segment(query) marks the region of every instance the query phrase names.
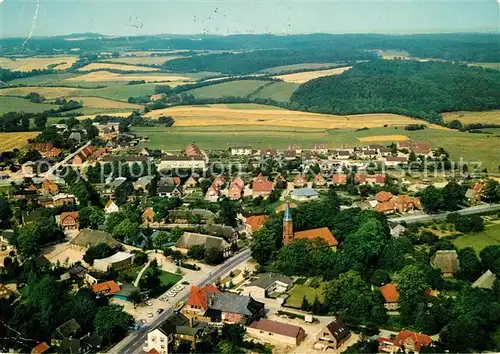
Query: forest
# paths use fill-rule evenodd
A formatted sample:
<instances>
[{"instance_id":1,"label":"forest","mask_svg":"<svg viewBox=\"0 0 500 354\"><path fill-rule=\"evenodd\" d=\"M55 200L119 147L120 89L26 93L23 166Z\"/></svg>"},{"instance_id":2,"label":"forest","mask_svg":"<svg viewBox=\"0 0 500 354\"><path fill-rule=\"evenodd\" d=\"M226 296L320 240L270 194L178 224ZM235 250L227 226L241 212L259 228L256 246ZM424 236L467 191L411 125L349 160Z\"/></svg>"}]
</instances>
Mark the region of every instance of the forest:
<instances>
[{"instance_id":1,"label":"forest","mask_svg":"<svg viewBox=\"0 0 500 354\"><path fill-rule=\"evenodd\" d=\"M303 84L292 94L291 105L299 109L322 113L343 114L378 113L393 113L407 115L436 123L441 123L441 117L439 113L451 111L482 111L500 108L500 72L458 64L442 62L423 62L403 60L377 60L371 62L361 63L340 75L319 78Z\"/></svg>"}]
</instances>

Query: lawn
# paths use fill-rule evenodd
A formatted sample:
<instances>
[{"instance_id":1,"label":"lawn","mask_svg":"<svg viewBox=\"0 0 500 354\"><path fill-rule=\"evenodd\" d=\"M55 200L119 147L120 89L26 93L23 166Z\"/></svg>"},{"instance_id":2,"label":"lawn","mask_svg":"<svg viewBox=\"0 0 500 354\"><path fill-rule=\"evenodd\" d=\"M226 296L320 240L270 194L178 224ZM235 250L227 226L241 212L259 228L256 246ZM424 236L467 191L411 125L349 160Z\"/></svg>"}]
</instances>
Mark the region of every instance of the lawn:
<instances>
[{"instance_id":1,"label":"lawn","mask_svg":"<svg viewBox=\"0 0 500 354\"><path fill-rule=\"evenodd\" d=\"M182 276L176 274L161 270L160 280L163 285L173 285L175 284L182 279Z\"/></svg>"},{"instance_id":2,"label":"lawn","mask_svg":"<svg viewBox=\"0 0 500 354\"><path fill-rule=\"evenodd\" d=\"M239 81L233 81L216 84L194 89L187 91L186 94L192 94L196 98L216 98L233 96L236 97L245 97L251 95L255 91L264 85L269 83L268 81L254 80L243 80Z\"/></svg>"},{"instance_id":3,"label":"lawn","mask_svg":"<svg viewBox=\"0 0 500 354\"><path fill-rule=\"evenodd\" d=\"M42 103L42 104L32 102L26 99L18 97L10 97L0 96L0 114L4 114L10 112L40 113L52 109L56 109L59 107L55 105Z\"/></svg>"},{"instance_id":4,"label":"lawn","mask_svg":"<svg viewBox=\"0 0 500 354\"><path fill-rule=\"evenodd\" d=\"M294 308L300 308L302 303L303 297L305 296L309 303L313 303L317 295L319 301L322 302L324 301L323 295L322 288L312 288L308 286L304 285L296 284L289 293L290 296L287 299L285 305Z\"/></svg>"},{"instance_id":5,"label":"lawn","mask_svg":"<svg viewBox=\"0 0 500 354\"><path fill-rule=\"evenodd\" d=\"M293 92L298 88L299 84L294 83L282 82L276 82L264 87L260 90L254 95L252 95L252 98L260 98L264 99L268 98L280 102L288 102Z\"/></svg>"},{"instance_id":6,"label":"lawn","mask_svg":"<svg viewBox=\"0 0 500 354\"><path fill-rule=\"evenodd\" d=\"M471 112L467 111L451 112L443 114L443 119L447 122L454 120L458 120L464 124L479 123L487 123L500 124L500 110L492 110L494 111ZM481 129L484 130L489 130L487 129Z\"/></svg>"},{"instance_id":7,"label":"lawn","mask_svg":"<svg viewBox=\"0 0 500 354\"><path fill-rule=\"evenodd\" d=\"M467 247L472 247L478 253L487 246L492 245L500 245L500 224L493 225L487 226L483 232L467 234L458 237L452 241L459 249Z\"/></svg>"}]
</instances>

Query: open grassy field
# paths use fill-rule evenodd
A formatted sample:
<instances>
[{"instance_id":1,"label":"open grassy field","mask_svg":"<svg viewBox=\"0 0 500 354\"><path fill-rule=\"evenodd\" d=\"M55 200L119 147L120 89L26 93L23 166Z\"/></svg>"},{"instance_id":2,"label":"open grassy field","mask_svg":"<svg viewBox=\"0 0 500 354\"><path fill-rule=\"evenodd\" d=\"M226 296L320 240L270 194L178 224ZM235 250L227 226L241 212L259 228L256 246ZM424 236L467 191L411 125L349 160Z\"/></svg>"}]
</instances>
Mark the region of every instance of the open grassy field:
<instances>
[{"instance_id":1,"label":"open grassy field","mask_svg":"<svg viewBox=\"0 0 500 354\"><path fill-rule=\"evenodd\" d=\"M187 91L186 90L186 94L192 94L196 98L214 98L234 96L237 97L245 97L251 94L256 90L264 85L269 83L268 81L254 80L242 80L240 81L233 81L221 83L194 89Z\"/></svg>"},{"instance_id":2,"label":"open grassy field","mask_svg":"<svg viewBox=\"0 0 500 354\"><path fill-rule=\"evenodd\" d=\"M57 109L58 106L50 104L44 103L40 104L31 102L29 100L18 97L12 97L0 96L0 114L3 114L9 112L39 113L48 110L53 109Z\"/></svg>"},{"instance_id":3,"label":"open grassy field","mask_svg":"<svg viewBox=\"0 0 500 354\"><path fill-rule=\"evenodd\" d=\"M276 74L282 72L300 70L308 69L312 70L325 69L330 67L335 66L341 65L341 63L303 63L299 64L294 64L268 68L261 71L267 73L272 74Z\"/></svg>"},{"instance_id":4,"label":"open grassy field","mask_svg":"<svg viewBox=\"0 0 500 354\"><path fill-rule=\"evenodd\" d=\"M476 233L472 233L457 237L456 239L452 241L459 249L467 247L472 247L478 254L484 248L489 245L500 245L500 225L496 224L487 226L483 232Z\"/></svg>"},{"instance_id":5,"label":"open grassy field","mask_svg":"<svg viewBox=\"0 0 500 354\"><path fill-rule=\"evenodd\" d=\"M148 147L169 150L177 150L182 149L190 143L195 142L203 149L226 149L231 146L238 145L249 145L255 148L268 147L285 148L291 143L297 143L306 149L311 149L315 143L326 143L332 149L338 148L342 145L362 146L367 144L358 140L363 137L384 136L389 140L377 142L383 144L391 144L393 135L407 135L411 140L426 142L433 147L442 147L449 152L452 160L458 163L462 157L468 163L482 161L482 168L486 167L491 172L498 172L500 138L479 134L473 134L452 130L437 129L429 128L418 131L403 131L401 127L381 127L358 131L354 129L337 129L315 128L312 124L307 127L299 127L264 125L237 125L233 124L227 125L193 126L176 127L181 118L176 118L176 122L172 128L154 127L137 127L132 130L139 134L150 138Z\"/></svg>"},{"instance_id":6,"label":"open grassy field","mask_svg":"<svg viewBox=\"0 0 500 354\"><path fill-rule=\"evenodd\" d=\"M262 98L264 99L269 98L279 102L288 102L293 92L298 88L299 84L286 82L276 82L264 87L255 94L250 97L255 98Z\"/></svg>"},{"instance_id":7,"label":"open grassy field","mask_svg":"<svg viewBox=\"0 0 500 354\"><path fill-rule=\"evenodd\" d=\"M50 68L58 70L64 70L69 68L72 64L76 62L77 58L76 56L54 56L50 57L40 57L18 58L12 58L0 57L0 67L6 68L15 71L21 71L26 72L37 69L48 69Z\"/></svg>"},{"instance_id":8,"label":"open grassy field","mask_svg":"<svg viewBox=\"0 0 500 354\"><path fill-rule=\"evenodd\" d=\"M162 74L119 74L113 73L106 71L95 71L90 73L74 77L65 80L63 81L72 83L79 82L102 82L125 81L131 81L144 80L147 82L172 82L170 85L185 84L192 80L187 76L182 75Z\"/></svg>"},{"instance_id":9,"label":"open grassy field","mask_svg":"<svg viewBox=\"0 0 500 354\"><path fill-rule=\"evenodd\" d=\"M377 127L381 127L385 125L403 125L421 122L405 116L390 114L373 114L349 116L339 116L324 114L320 114L297 111L268 109L263 106L248 104L241 104L239 109L235 109L227 105L189 106L178 106L160 110L156 110L149 112L146 116L152 118L157 118L161 116L171 116L175 118L175 127L185 126L189 127L206 126L231 125L247 125L307 128L338 129L348 128ZM244 106L249 109L240 109Z\"/></svg>"},{"instance_id":10,"label":"open grassy field","mask_svg":"<svg viewBox=\"0 0 500 354\"><path fill-rule=\"evenodd\" d=\"M174 55L170 56L157 56L151 57L153 56L131 57L125 57L113 58L104 60L104 62L117 63L131 65L135 65L139 64L146 65L160 65L164 63L169 60L180 58L183 56L177 56Z\"/></svg>"},{"instance_id":11,"label":"open grassy field","mask_svg":"<svg viewBox=\"0 0 500 354\"><path fill-rule=\"evenodd\" d=\"M148 83L146 84L113 86L101 88L93 89L82 89L72 92L72 95L76 96L87 97L99 97L106 98L114 100L127 101L129 97L148 96L153 95L155 91L156 84L152 83Z\"/></svg>"},{"instance_id":12,"label":"open grassy field","mask_svg":"<svg viewBox=\"0 0 500 354\"><path fill-rule=\"evenodd\" d=\"M79 120L92 119L96 117L98 115L105 115L115 117L123 117L125 118L131 115L133 112L132 110L126 111L121 111L110 109L89 109L81 111L84 115L76 117Z\"/></svg>"},{"instance_id":13,"label":"open grassy field","mask_svg":"<svg viewBox=\"0 0 500 354\"><path fill-rule=\"evenodd\" d=\"M447 122L454 120L458 120L464 124L479 123L489 123L500 124L500 110L496 110L492 111L472 112L461 111L459 112L454 112L444 113L443 116L444 121Z\"/></svg>"},{"instance_id":14,"label":"open grassy field","mask_svg":"<svg viewBox=\"0 0 500 354\"><path fill-rule=\"evenodd\" d=\"M68 97L71 99L78 101L83 101L84 108L87 107L102 109L125 109L123 110L131 109L131 110L144 108L140 105L136 104L103 98L97 97Z\"/></svg>"},{"instance_id":15,"label":"open grassy field","mask_svg":"<svg viewBox=\"0 0 500 354\"><path fill-rule=\"evenodd\" d=\"M296 308L300 308L302 303L303 297L305 296L309 303L313 303L316 297L317 297L320 302L324 300L322 288L312 288L308 286L299 284L295 284L289 294L290 295L287 299L285 304L290 307Z\"/></svg>"},{"instance_id":16,"label":"open grassy field","mask_svg":"<svg viewBox=\"0 0 500 354\"><path fill-rule=\"evenodd\" d=\"M66 97L70 95L78 89L74 88L60 87L10 87L8 88L0 89L0 96L15 96L24 97L31 93L36 92L43 96L47 99L54 99L58 97Z\"/></svg>"},{"instance_id":17,"label":"open grassy field","mask_svg":"<svg viewBox=\"0 0 500 354\"><path fill-rule=\"evenodd\" d=\"M389 60L400 57L403 58L407 58L409 57L409 53L405 51L393 50L385 50L387 51L383 51L382 56L383 59Z\"/></svg>"},{"instance_id":18,"label":"open grassy field","mask_svg":"<svg viewBox=\"0 0 500 354\"><path fill-rule=\"evenodd\" d=\"M353 67L351 66L344 67L336 68L333 69L321 70L301 72L283 75L276 76L275 78L281 79L285 82L296 83L304 83L311 80L321 77L341 74L345 71Z\"/></svg>"},{"instance_id":19,"label":"open grassy field","mask_svg":"<svg viewBox=\"0 0 500 354\"><path fill-rule=\"evenodd\" d=\"M382 135L378 136L372 136L362 137L358 138L358 140L364 143L379 142L393 141L395 142L400 141L404 141L408 140L408 136L404 135Z\"/></svg>"},{"instance_id":20,"label":"open grassy field","mask_svg":"<svg viewBox=\"0 0 500 354\"><path fill-rule=\"evenodd\" d=\"M163 285L173 285L177 283L182 277L182 276L176 274L161 270L160 280Z\"/></svg>"},{"instance_id":21,"label":"open grassy field","mask_svg":"<svg viewBox=\"0 0 500 354\"><path fill-rule=\"evenodd\" d=\"M5 151L11 150L15 148L19 149L23 147L27 144L27 140L34 138L40 133L36 132L18 132L6 133L2 132L0 135L0 152Z\"/></svg>"},{"instance_id":22,"label":"open grassy field","mask_svg":"<svg viewBox=\"0 0 500 354\"><path fill-rule=\"evenodd\" d=\"M470 66L479 66L485 68L497 70L500 70L500 63L469 63Z\"/></svg>"},{"instance_id":23,"label":"open grassy field","mask_svg":"<svg viewBox=\"0 0 500 354\"><path fill-rule=\"evenodd\" d=\"M8 83L13 86L18 85L28 85L26 86L35 85L56 85L65 80L72 77L78 76L78 74L70 73L60 73L56 74L52 74L40 75L12 80Z\"/></svg>"},{"instance_id":24,"label":"open grassy field","mask_svg":"<svg viewBox=\"0 0 500 354\"><path fill-rule=\"evenodd\" d=\"M109 70L132 71L148 72L153 71L159 71L159 68L147 67L132 65L120 64L100 62L98 63L91 63L78 69L78 71L82 71L103 70L109 69Z\"/></svg>"}]
</instances>

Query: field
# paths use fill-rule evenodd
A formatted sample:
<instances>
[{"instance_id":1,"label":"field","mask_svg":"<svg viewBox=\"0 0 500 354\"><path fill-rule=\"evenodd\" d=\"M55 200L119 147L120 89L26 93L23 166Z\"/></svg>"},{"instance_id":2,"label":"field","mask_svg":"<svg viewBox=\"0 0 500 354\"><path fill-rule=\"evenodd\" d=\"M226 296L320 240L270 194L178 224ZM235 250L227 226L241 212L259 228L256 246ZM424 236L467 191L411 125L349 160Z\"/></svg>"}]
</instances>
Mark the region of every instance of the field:
<instances>
[{"instance_id":1,"label":"field","mask_svg":"<svg viewBox=\"0 0 500 354\"><path fill-rule=\"evenodd\" d=\"M37 69L48 69L50 68L58 70L64 70L69 68L72 64L76 62L77 57L73 56L56 56L52 57L40 57L18 58L10 58L0 57L0 67L1 67L15 71L21 71L25 72Z\"/></svg>"},{"instance_id":2,"label":"field","mask_svg":"<svg viewBox=\"0 0 500 354\"><path fill-rule=\"evenodd\" d=\"M175 118L175 127L191 127L229 125L248 125L265 126L332 129L372 127L381 127L385 125L404 125L420 122L405 116L390 114L373 114L350 116L340 116L285 110L268 109L264 106L248 104L241 104L239 110L227 105L189 106L178 106L149 112L146 116L152 118L157 118L161 116L171 116ZM241 110L242 105L249 108Z\"/></svg>"},{"instance_id":3,"label":"field","mask_svg":"<svg viewBox=\"0 0 500 354\"><path fill-rule=\"evenodd\" d=\"M300 70L308 69L313 70L324 69L329 67L336 66L340 65L340 63L303 63L299 64L294 64L275 67L269 68L262 71L263 72L271 74L277 74L281 72L293 71Z\"/></svg>"},{"instance_id":4,"label":"field","mask_svg":"<svg viewBox=\"0 0 500 354\"><path fill-rule=\"evenodd\" d=\"M142 71L146 72L151 71L159 71L159 68L147 67L131 65L120 64L108 63L101 62L99 63L91 63L85 66L78 69L78 71L84 71L101 70L106 69L110 70L131 71Z\"/></svg>"},{"instance_id":5,"label":"field","mask_svg":"<svg viewBox=\"0 0 500 354\"><path fill-rule=\"evenodd\" d=\"M87 107L105 109L131 109L131 110L144 108L141 105L133 104L126 102L97 97L68 97L76 101L83 101L84 108Z\"/></svg>"},{"instance_id":6,"label":"field","mask_svg":"<svg viewBox=\"0 0 500 354\"><path fill-rule=\"evenodd\" d=\"M405 51L391 50L385 50L387 51L383 51L382 56L383 59L388 59L386 60L393 59L399 57L403 58L407 58L409 57L409 53Z\"/></svg>"},{"instance_id":7,"label":"field","mask_svg":"<svg viewBox=\"0 0 500 354\"><path fill-rule=\"evenodd\" d=\"M150 83L146 84L113 86L95 89L82 89L72 92L72 95L76 96L80 96L87 97L92 96L106 98L110 99L123 101L127 101L129 97L148 96L155 94L155 88L156 84Z\"/></svg>"},{"instance_id":8,"label":"field","mask_svg":"<svg viewBox=\"0 0 500 354\"><path fill-rule=\"evenodd\" d=\"M321 303L323 300L323 293L321 288L312 288L308 286L299 284L295 284L291 291L289 293L290 296L287 299L285 305L291 307L296 308L300 308L302 303L303 297L305 296L309 303L313 303L316 297L318 297L318 299Z\"/></svg>"},{"instance_id":9,"label":"field","mask_svg":"<svg viewBox=\"0 0 500 354\"><path fill-rule=\"evenodd\" d=\"M20 149L26 145L28 139L35 138L40 133L36 132L19 132L5 133L3 131L0 135L0 151L7 151L16 148Z\"/></svg>"},{"instance_id":10,"label":"field","mask_svg":"<svg viewBox=\"0 0 500 354\"><path fill-rule=\"evenodd\" d=\"M59 107L51 104L41 103L43 104L34 103L26 99L18 97L10 97L0 96L0 115L6 113L16 111L14 112L36 113L40 113L52 109L56 109Z\"/></svg>"},{"instance_id":11,"label":"field","mask_svg":"<svg viewBox=\"0 0 500 354\"><path fill-rule=\"evenodd\" d=\"M69 78L63 81L67 83L84 82L101 82L124 81L131 81L144 80L147 82L173 82L169 85L187 84L191 79L187 76L180 75L160 74L119 74L113 73L106 71L96 71L87 74Z\"/></svg>"},{"instance_id":12,"label":"field","mask_svg":"<svg viewBox=\"0 0 500 354\"><path fill-rule=\"evenodd\" d=\"M459 249L467 247L472 247L478 253L484 248L489 245L500 245L500 224L493 225L487 226L483 232L467 234L466 235L457 237L456 239L452 241Z\"/></svg>"},{"instance_id":13,"label":"field","mask_svg":"<svg viewBox=\"0 0 500 354\"><path fill-rule=\"evenodd\" d=\"M473 66L479 66L485 68L497 70L500 70L500 63L471 63L468 65Z\"/></svg>"},{"instance_id":14,"label":"field","mask_svg":"<svg viewBox=\"0 0 500 354\"><path fill-rule=\"evenodd\" d=\"M310 71L281 75L274 77L285 81L283 82L299 83L303 83L320 77L340 74L349 69L353 66L348 66L344 67L337 68L324 70Z\"/></svg>"},{"instance_id":15,"label":"field","mask_svg":"<svg viewBox=\"0 0 500 354\"><path fill-rule=\"evenodd\" d=\"M59 84L60 82L69 78L77 76L79 74L67 73L60 73L56 74L52 74L40 75L29 77L17 79L8 82L11 85L28 85L26 86L33 85L50 85Z\"/></svg>"},{"instance_id":16,"label":"field","mask_svg":"<svg viewBox=\"0 0 500 354\"><path fill-rule=\"evenodd\" d=\"M25 97L30 93L34 92L38 93L43 96L47 99L54 99L58 97L65 97L71 95L74 91L79 90L75 88L59 87L18 87L16 88L8 88L0 89L0 95L16 96Z\"/></svg>"},{"instance_id":17,"label":"field","mask_svg":"<svg viewBox=\"0 0 500 354\"><path fill-rule=\"evenodd\" d=\"M250 95L256 90L268 83L270 81L249 80L242 80L240 81L233 81L221 83L194 89L187 91L186 90L186 94L192 94L196 98L216 98L233 96L236 97L245 97Z\"/></svg>"},{"instance_id":18,"label":"field","mask_svg":"<svg viewBox=\"0 0 500 354\"><path fill-rule=\"evenodd\" d=\"M132 65L142 64L143 65L160 65L164 63L169 60L180 58L183 56L157 56L153 57L124 57L108 59L104 60L104 62L116 63Z\"/></svg>"},{"instance_id":19,"label":"field","mask_svg":"<svg viewBox=\"0 0 500 354\"><path fill-rule=\"evenodd\" d=\"M81 111L84 115L76 117L79 120L91 119L95 118L96 115L105 115L115 117L126 117L130 116L133 112L134 111L119 111L111 109L95 109L93 110L87 110Z\"/></svg>"},{"instance_id":20,"label":"field","mask_svg":"<svg viewBox=\"0 0 500 354\"><path fill-rule=\"evenodd\" d=\"M380 142L393 141L395 142L400 141L404 141L408 140L408 136L404 135L382 135L380 136L372 136L362 137L358 138L358 140L364 143L375 142Z\"/></svg>"},{"instance_id":21,"label":"field","mask_svg":"<svg viewBox=\"0 0 500 354\"><path fill-rule=\"evenodd\" d=\"M500 124L500 110L493 111L471 112L454 112L444 113L443 116L444 121L448 122L454 120L458 120L464 124L479 123L489 123Z\"/></svg>"},{"instance_id":22,"label":"field","mask_svg":"<svg viewBox=\"0 0 500 354\"><path fill-rule=\"evenodd\" d=\"M251 97L253 98L261 98L265 99L267 98L272 99L279 102L288 102L293 92L298 88L299 84L284 82L276 82L264 87Z\"/></svg>"},{"instance_id":23,"label":"field","mask_svg":"<svg viewBox=\"0 0 500 354\"><path fill-rule=\"evenodd\" d=\"M218 125L185 127L176 127L180 117L171 128L155 127L151 128L145 127L135 127L132 131L150 138L148 146L155 149L176 150L184 149L187 144L195 142L203 149L225 149L235 145L249 145L255 148L268 147L285 148L291 143L298 143L305 149L311 149L315 143L326 143L332 149L338 148L342 145L360 146L365 144L358 139L365 137L384 136L388 139L394 135L401 135L402 131L401 127L381 127L358 131L354 129L327 129L315 128L311 123L307 128L252 124L254 125ZM500 138L479 134L473 134L451 130L427 128L419 131L404 131L404 135L415 141L427 142L433 147L442 147L449 152L452 160L458 163L462 157L466 163L482 162L482 168L486 168L491 172L498 172L498 147L500 143ZM392 140L377 142L390 144ZM240 110L239 112L243 113L248 111Z\"/></svg>"},{"instance_id":24,"label":"field","mask_svg":"<svg viewBox=\"0 0 500 354\"><path fill-rule=\"evenodd\" d=\"M169 285L167 284L173 285L179 281L182 277L182 276L176 274L161 270L160 280L163 285Z\"/></svg>"}]
</instances>

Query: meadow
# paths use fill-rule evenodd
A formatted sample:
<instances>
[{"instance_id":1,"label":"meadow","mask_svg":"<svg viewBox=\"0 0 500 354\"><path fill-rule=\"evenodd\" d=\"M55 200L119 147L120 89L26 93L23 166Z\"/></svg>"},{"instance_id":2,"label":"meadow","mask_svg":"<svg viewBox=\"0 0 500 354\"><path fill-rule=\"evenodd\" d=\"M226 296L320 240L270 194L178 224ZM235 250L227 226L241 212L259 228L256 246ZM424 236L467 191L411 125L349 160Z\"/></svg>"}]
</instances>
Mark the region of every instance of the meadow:
<instances>
[{"instance_id":1,"label":"meadow","mask_svg":"<svg viewBox=\"0 0 500 354\"><path fill-rule=\"evenodd\" d=\"M91 63L78 69L78 71L83 71L83 72L87 71L100 70L109 70L130 71L142 71L146 72L155 71L159 71L159 68L150 67L146 67L133 65L122 64L110 63L99 62L95 63Z\"/></svg>"},{"instance_id":2,"label":"meadow","mask_svg":"<svg viewBox=\"0 0 500 354\"><path fill-rule=\"evenodd\" d=\"M142 74L119 74L102 70L104 71L96 71L81 75L69 78L63 81L67 83L84 82L101 82L126 81L124 82L143 80L147 82L172 82L171 85L185 84L191 81L190 77L182 75L162 74L150 74L146 73Z\"/></svg>"},{"instance_id":3,"label":"meadow","mask_svg":"<svg viewBox=\"0 0 500 354\"><path fill-rule=\"evenodd\" d=\"M155 88L156 84L152 83L145 83L147 84L129 85L111 86L102 88L90 89L82 89L72 92L72 95L77 96L87 97L92 96L122 101L127 101L129 97L148 96L152 96L155 92Z\"/></svg>"},{"instance_id":4,"label":"meadow","mask_svg":"<svg viewBox=\"0 0 500 354\"><path fill-rule=\"evenodd\" d=\"M145 65L160 65L164 63L169 60L180 58L182 56L178 56L172 55L174 56L163 56L145 57L147 56L139 57L123 57L108 59L103 60L103 62L115 63L131 65L138 65L136 64Z\"/></svg>"},{"instance_id":5,"label":"meadow","mask_svg":"<svg viewBox=\"0 0 500 354\"><path fill-rule=\"evenodd\" d=\"M451 112L443 114L443 118L445 122L449 122L453 120L458 120L464 124L479 123L487 123L500 124L500 110L496 110L492 111L470 112L461 111L459 112Z\"/></svg>"},{"instance_id":6,"label":"meadow","mask_svg":"<svg viewBox=\"0 0 500 354\"><path fill-rule=\"evenodd\" d=\"M18 97L12 97L0 96L0 115L10 112L40 113L52 109L57 109L59 106L51 104L45 103L34 103L26 99Z\"/></svg>"},{"instance_id":7,"label":"meadow","mask_svg":"<svg viewBox=\"0 0 500 354\"><path fill-rule=\"evenodd\" d=\"M54 99L60 97L66 97L70 95L74 92L78 90L77 88L57 87L38 87L16 87L0 89L0 96L15 96L24 97L31 93L36 92L43 96L47 99Z\"/></svg>"},{"instance_id":8,"label":"meadow","mask_svg":"<svg viewBox=\"0 0 500 354\"><path fill-rule=\"evenodd\" d=\"M500 245L500 227L499 223L494 225L488 225L484 231L477 233L472 233L457 237L457 238L452 241L454 245L460 249L467 247L472 247L478 254L484 248L489 245Z\"/></svg>"},{"instance_id":9,"label":"meadow","mask_svg":"<svg viewBox=\"0 0 500 354\"><path fill-rule=\"evenodd\" d=\"M285 82L276 82L265 86L260 90L251 96L253 98L259 98L266 99L268 98L280 102L288 102L292 94L297 88L300 84Z\"/></svg>"},{"instance_id":10,"label":"meadow","mask_svg":"<svg viewBox=\"0 0 500 354\"><path fill-rule=\"evenodd\" d=\"M314 79L321 77L341 74L346 71L353 67L351 66L344 67L336 68L324 70L308 71L295 73L276 76L274 77L285 81L283 82L297 83L301 84Z\"/></svg>"},{"instance_id":11,"label":"meadow","mask_svg":"<svg viewBox=\"0 0 500 354\"><path fill-rule=\"evenodd\" d=\"M275 67L270 68L262 70L262 72L270 74L277 74L283 72L300 70L304 70L308 69L311 70L326 69L330 67L335 66L341 65L341 63L303 63L299 64L294 64Z\"/></svg>"},{"instance_id":12,"label":"meadow","mask_svg":"<svg viewBox=\"0 0 500 354\"><path fill-rule=\"evenodd\" d=\"M128 109L132 110L137 109L141 109L144 107L137 104L133 104L126 102L98 97L71 97L67 98L77 101L82 101L84 107L96 108L101 109Z\"/></svg>"},{"instance_id":13,"label":"meadow","mask_svg":"<svg viewBox=\"0 0 500 354\"><path fill-rule=\"evenodd\" d=\"M233 81L216 84L194 89L184 92L187 94L192 94L196 98L216 98L233 96L236 97L245 97L251 95L255 91L265 85L269 83L269 81L255 80L244 80L240 81Z\"/></svg>"},{"instance_id":14,"label":"meadow","mask_svg":"<svg viewBox=\"0 0 500 354\"><path fill-rule=\"evenodd\" d=\"M76 56L53 56L51 57L38 57L16 58L12 58L0 57L0 67L1 67L15 71L19 71L26 72L33 70L49 69L50 68L58 70L64 70L69 68L76 62L77 58Z\"/></svg>"},{"instance_id":15,"label":"meadow","mask_svg":"<svg viewBox=\"0 0 500 354\"><path fill-rule=\"evenodd\" d=\"M11 132L7 133L3 132L0 135L0 151L6 151L11 150L15 148L19 149L26 146L28 140L36 137L40 133L36 132Z\"/></svg>"}]
</instances>

